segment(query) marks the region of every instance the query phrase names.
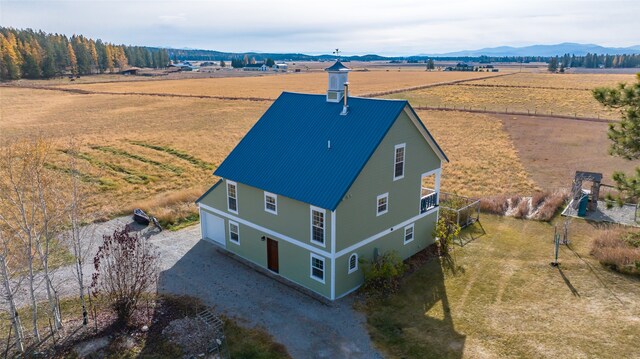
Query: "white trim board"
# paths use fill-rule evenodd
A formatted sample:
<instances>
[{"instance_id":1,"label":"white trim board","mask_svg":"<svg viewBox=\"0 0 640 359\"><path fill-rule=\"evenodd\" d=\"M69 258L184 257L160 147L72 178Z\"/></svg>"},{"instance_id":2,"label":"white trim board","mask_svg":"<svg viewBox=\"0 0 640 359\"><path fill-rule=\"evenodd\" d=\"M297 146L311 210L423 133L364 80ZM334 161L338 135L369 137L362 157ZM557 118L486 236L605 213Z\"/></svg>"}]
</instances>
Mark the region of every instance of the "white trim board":
<instances>
[{"instance_id":1,"label":"white trim board","mask_svg":"<svg viewBox=\"0 0 640 359\"><path fill-rule=\"evenodd\" d=\"M340 251L335 254L335 258L338 258L347 254L353 252L357 249L374 241L389 234L394 230L399 230L403 228L409 224L417 221L437 211L440 208L437 206L425 212L413 217L390 228L365 239L355 244Z\"/></svg>"},{"instance_id":2,"label":"white trim board","mask_svg":"<svg viewBox=\"0 0 640 359\"><path fill-rule=\"evenodd\" d=\"M200 208L204 209L222 216L242 224L260 231L270 236L276 237L280 239L303 248L308 250L314 253L324 256L328 258L332 258L331 253L312 246L308 244L287 236L271 230L238 217L224 212L201 203L199 203Z\"/></svg>"},{"instance_id":3,"label":"white trim board","mask_svg":"<svg viewBox=\"0 0 640 359\"><path fill-rule=\"evenodd\" d=\"M331 263L331 287L330 296L332 300L335 299L335 279L336 277L335 273L336 261L335 257L336 245L336 210L331 211L331 255L330 259Z\"/></svg>"},{"instance_id":4,"label":"white trim board","mask_svg":"<svg viewBox=\"0 0 640 359\"><path fill-rule=\"evenodd\" d=\"M320 249L287 236L248 221L224 212L201 203L199 203L199 207L206 210L222 216L260 231L270 236L273 236L290 243L308 250L312 252L330 259L336 259L354 251L359 248L391 233L393 228L396 230L421 219L435 212L439 212L439 205L423 213L406 220L388 229L367 238L359 242L336 253L335 253L333 248L331 253Z\"/></svg>"}]
</instances>

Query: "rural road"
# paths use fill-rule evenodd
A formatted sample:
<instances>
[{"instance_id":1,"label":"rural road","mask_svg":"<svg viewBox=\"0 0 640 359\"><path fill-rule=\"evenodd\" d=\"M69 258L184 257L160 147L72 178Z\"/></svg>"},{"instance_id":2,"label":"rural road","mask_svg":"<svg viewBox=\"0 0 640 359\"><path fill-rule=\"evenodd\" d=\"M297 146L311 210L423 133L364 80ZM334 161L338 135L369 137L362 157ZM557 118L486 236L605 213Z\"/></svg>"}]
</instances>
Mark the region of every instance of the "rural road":
<instances>
[{"instance_id":1,"label":"rural road","mask_svg":"<svg viewBox=\"0 0 640 359\"><path fill-rule=\"evenodd\" d=\"M161 261L161 271L158 283L158 292L194 296L214 307L217 312L236 318L246 325L263 327L279 342L283 344L294 358L383 358L373 347L365 327L366 317L352 308L352 299L345 298L328 306L289 287L257 272L219 252L214 244L200 240L200 228L196 225L175 232L147 230L140 231L140 235L148 235L152 244L157 247ZM79 295L73 265L57 269L54 280L61 296ZM129 216L94 225L92 229L95 246L103 234L111 233L115 229L131 222ZM16 298L19 305L28 305L27 290L22 290ZM88 285L93 269L92 262L85 266L85 280ZM42 299L46 298L42 285L39 294Z\"/></svg>"}]
</instances>

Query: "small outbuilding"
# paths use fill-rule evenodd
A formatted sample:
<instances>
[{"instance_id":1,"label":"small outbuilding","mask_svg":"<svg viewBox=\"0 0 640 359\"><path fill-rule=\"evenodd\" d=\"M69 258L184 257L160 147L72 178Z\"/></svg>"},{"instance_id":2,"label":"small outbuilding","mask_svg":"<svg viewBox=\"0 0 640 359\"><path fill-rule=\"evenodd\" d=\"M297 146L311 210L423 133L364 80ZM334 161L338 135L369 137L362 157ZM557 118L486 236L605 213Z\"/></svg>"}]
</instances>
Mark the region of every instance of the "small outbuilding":
<instances>
[{"instance_id":1,"label":"small outbuilding","mask_svg":"<svg viewBox=\"0 0 640 359\"><path fill-rule=\"evenodd\" d=\"M129 75L138 75L138 72L142 69L138 67L131 67L124 70L120 71L120 74L128 76Z\"/></svg>"}]
</instances>

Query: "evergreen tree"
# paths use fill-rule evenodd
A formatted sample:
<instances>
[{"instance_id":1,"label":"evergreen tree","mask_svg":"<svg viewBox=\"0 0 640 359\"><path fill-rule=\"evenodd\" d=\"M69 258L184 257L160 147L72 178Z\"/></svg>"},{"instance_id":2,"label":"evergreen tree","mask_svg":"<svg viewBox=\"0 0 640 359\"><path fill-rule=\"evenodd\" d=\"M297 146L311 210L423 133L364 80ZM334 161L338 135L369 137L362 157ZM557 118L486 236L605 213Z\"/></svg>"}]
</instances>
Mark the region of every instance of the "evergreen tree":
<instances>
[{"instance_id":1,"label":"evergreen tree","mask_svg":"<svg viewBox=\"0 0 640 359\"><path fill-rule=\"evenodd\" d=\"M271 67L275 65L275 63L273 59L269 58L268 57L265 61L265 65L268 67Z\"/></svg>"},{"instance_id":2,"label":"evergreen tree","mask_svg":"<svg viewBox=\"0 0 640 359\"><path fill-rule=\"evenodd\" d=\"M551 57L549 60L548 67L548 71L551 72L556 72L558 68L558 57Z\"/></svg>"},{"instance_id":3,"label":"evergreen tree","mask_svg":"<svg viewBox=\"0 0 640 359\"><path fill-rule=\"evenodd\" d=\"M427 70L434 70L435 68L435 64L433 59L429 59L427 63Z\"/></svg>"},{"instance_id":4,"label":"evergreen tree","mask_svg":"<svg viewBox=\"0 0 640 359\"><path fill-rule=\"evenodd\" d=\"M226 68L226 64L224 60L220 60L220 67L224 68L225 66Z\"/></svg>"},{"instance_id":5,"label":"evergreen tree","mask_svg":"<svg viewBox=\"0 0 640 359\"><path fill-rule=\"evenodd\" d=\"M621 84L615 88L596 88L593 92L594 98L606 107L621 110L622 118L619 123L613 123L609 125L608 136L612 143L610 149L612 155L621 157L627 160L636 160L640 159L640 73L638 73L636 83L632 84ZM621 204L627 201L637 202L640 198L640 166L633 175L628 175L622 172L615 172L613 176L617 189L623 194L618 199Z\"/></svg>"}]
</instances>

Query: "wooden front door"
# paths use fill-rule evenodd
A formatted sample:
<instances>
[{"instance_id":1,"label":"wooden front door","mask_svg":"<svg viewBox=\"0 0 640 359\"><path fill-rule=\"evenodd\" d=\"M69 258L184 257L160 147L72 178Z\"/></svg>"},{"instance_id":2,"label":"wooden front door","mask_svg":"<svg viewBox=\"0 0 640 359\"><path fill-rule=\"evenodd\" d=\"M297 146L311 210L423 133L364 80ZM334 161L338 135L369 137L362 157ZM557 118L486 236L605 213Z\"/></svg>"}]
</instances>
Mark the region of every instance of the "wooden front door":
<instances>
[{"instance_id":1,"label":"wooden front door","mask_svg":"<svg viewBox=\"0 0 640 359\"><path fill-rule=\"evenodd\" d=\"M267 238L267 259L268 269L274 272L278 273L279 271L278 247L278 242L270 238Z\"/></svg>"}]
</instances>

